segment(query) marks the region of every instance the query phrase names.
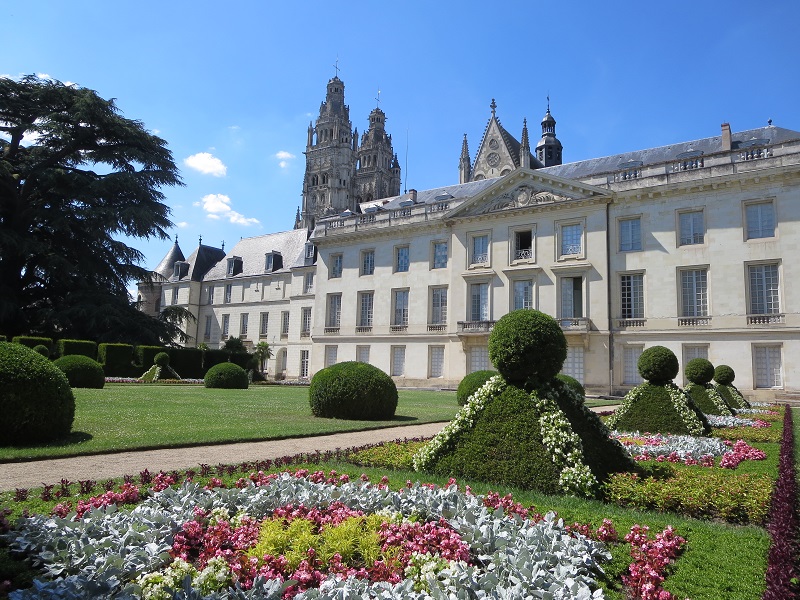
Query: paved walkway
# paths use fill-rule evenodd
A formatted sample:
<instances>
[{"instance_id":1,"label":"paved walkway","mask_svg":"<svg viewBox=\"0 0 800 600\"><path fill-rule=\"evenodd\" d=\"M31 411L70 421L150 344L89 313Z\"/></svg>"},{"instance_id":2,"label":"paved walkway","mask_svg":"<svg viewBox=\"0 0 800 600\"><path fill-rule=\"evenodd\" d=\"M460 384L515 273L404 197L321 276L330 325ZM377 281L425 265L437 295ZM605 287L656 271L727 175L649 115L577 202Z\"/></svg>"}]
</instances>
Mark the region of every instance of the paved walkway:
<instances>
[{"instance_id":1,"label":"paved walkway","mask_svg":"<svg viewBox=\"0 0 800 600\"><path fill-rule=\"evenodd\" d=\"M146 468L152 473L198 467L202 464L216 465L267 460L304 453L342 449L398 439L433 436L441 430L445 423L440 422L302 438L156 450L134 451L107 454L0 464L0 491L39 487L45 484L57 484L64 478L74 482L89 479L100 481L129 474L136 475ZM604 406L591 409L597 412L612 410L615 406Z\"/></svg>"}]
</instances>

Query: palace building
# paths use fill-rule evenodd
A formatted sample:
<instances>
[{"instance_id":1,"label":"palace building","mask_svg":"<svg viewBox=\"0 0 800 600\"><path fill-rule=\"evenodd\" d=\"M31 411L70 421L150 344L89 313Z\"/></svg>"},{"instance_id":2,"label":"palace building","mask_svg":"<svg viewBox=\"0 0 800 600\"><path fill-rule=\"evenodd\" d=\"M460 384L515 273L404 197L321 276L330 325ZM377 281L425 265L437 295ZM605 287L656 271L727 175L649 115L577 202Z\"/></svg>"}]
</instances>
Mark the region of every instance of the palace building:
<instances>
[{"instance_id":1,"label":"palace building","mask_svg":"<svg viewBox=\"0 0 800 600\"><path fill-rule=\"evenodd\" d=\"M361 141L350 123L341 79L331 79L315 125L309 127L302 204L294 230L243 239L227 252L200 245L187 261L176 244L159 267L155 287L139 286L145 311L170 303L188 307L197 317L192 344L220 345L229 336L242 336L250 347L264 339L274 350L268 373L291 379L305 379L332 363L353 360L369 362L389 373L399 386L455 387L468 372L491 367L486 342L496 320L513 309L534 308L554 316L569 342L565 372L581 381L590 393L619 394L641 382L635 365L643 349L656 344L672 348L683 366L695 356L735 368L738 389L754 400L800 391L800 290L788 284L800 275L795 257L800 249L800 132L772 126L734 133L726 123L717 136L566 164L549 107L542 121L541 137L532 148L524 120L519 141L498 121L496 102L473 160L464 136L457 185L400 194L400 170L380 108L373 109Z\"/></svg>"}]
</instances>

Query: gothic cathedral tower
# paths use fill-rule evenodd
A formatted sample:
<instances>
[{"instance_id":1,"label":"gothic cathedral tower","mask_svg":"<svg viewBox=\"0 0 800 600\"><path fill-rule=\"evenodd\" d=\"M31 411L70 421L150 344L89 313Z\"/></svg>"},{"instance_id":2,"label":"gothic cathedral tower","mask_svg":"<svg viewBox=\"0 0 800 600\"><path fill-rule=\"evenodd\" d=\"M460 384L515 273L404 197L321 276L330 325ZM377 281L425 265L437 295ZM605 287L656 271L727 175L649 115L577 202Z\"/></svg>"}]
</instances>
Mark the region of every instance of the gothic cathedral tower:
<instances>
[{"instance_id":1,"label":"gothic cathedral tower","mask_svg":"<svg viewBox=\"0 0 800 600\"><path fill-rule=\"evenodd\" d=\"M327 84L326 100L320 105L320 113L315 125L309 124L306 152L306 166L302 194L302 210L296 221L295 228L313 229L318 218L342 213L346 210L357 212L359 202L399 195L401 175L398 161L393 152L391 138L385 131L385 113L379 108L374 109L369 116L369 127L363 135L359 147L357 130L353 130L348 107L344 102L344 83L335 75Z\"/></svg>"}]
</instances>

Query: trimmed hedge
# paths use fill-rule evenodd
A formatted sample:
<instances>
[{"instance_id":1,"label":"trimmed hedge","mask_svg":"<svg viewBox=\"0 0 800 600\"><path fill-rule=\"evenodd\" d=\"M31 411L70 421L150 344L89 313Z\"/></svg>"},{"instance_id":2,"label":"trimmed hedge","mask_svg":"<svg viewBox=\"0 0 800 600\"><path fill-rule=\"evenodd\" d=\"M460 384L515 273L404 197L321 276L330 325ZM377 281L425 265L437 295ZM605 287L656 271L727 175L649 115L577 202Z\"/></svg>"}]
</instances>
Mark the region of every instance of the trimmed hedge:
<instances>
[{"instance_id":1,"label":"trimmed hedge","mask_svg":"<svg viewBox=\"0 0 800 600\"><path fill-rule=\"evenodd\" d=\"M15 336L11 342L23 345L31 349L38 345L43 345L47 347L51 355L53 352L53 339L45 337L23 336Z\"/></svg>"},{"instance_id":2,"label":"trimmed hedge","mask_svg":"<svg viewBox=\"0 0 800 600\"><path fill-rule=\"evenodd\" d=\"M159 346L153 346L141 345L136 347L135 354L136 364L141 367L148 368L154 364L154 359L156 354L167 351L165 347Z\"/></svg>"},{"instance_id":3,"label":"trimmed hedge","mask_svg":"<svg viewBox=\"0 0 800 600\"><path fill-rule=\"evenodd\" d=\"M66 355L54 361L53 365L60 369L66 376L72 388L88 388L101 389L104 387L105 377L103 369L101 365L89 357L82 355Z\"/></svg>"},{"instance_id":4,"label":"trimmed hedge","mask_svg":"<svg viewBox=\"0 0 800 600\"><path fill-rule=\"evenodd\" d=\"M33 348L34 351L43 356L48 359L50 355L50 353L49 349L46 346L42 345L38 345Z\"/></svg>"},{"instance_id":5,"label":"trimmed hedge","mask_svg":"<svg viewBox=\"0 0 800 600\"><path fill-rule=\"evenodd\" d=\"M713 379L718 383L722 385L731 385L735 378L735 372L730 366L726 365L718 365L714 370Z\"/></svg>"},{"instance_id":6,"label":"trimmed hedge","mask_svg":"<svg viewBox=\"0 0 800 600\"><path fill-rule=\"evenodd\" d=\"M492 377L498 374L496 371L488 370L479 370L465 376L460 383L457 389L456 399L459 405L465 405L470 396L481 387Z\"/></svg>"},{"instance_id":7,"label":"trimmed hedge","mask_svg":"<svg viewBox=\"0 0 800 600\"><path fill-rule=\"evenodd\" d=\"M169 348L170 364L175 371L181 374L181 377L192 379L203 379L205 372L203 365L203 351L196 348Z\"/></svg>"},{"instance_id":8,"label":"trimmed hedge","mask_svg":"<svg viewBox=\"0 0 800 600\"><path fill-rule=\"evenodd\" d=\"M676 410L665 385L646 382L634 388L629 394L640 394L640 397L622 412L626 407L625 401L615 412L612 418L613 426L616 430L686 435L690 434L687 424ZM710 433L710 427L703 413L698 409L689 395L684 393L688 406L699 418L706 434Z\"/></svg>"},{"instance_id":9,"label":"trimmed hedge","mask_svg":"<svg viewBox=\"0 0 800 600\"><path fill-rule=\"evenodd\" d=\"M204 384L206 388L236 389L246 389L250 386L247 374L244 369L233 363L220 363L208 370L204 379Z\"/></svg>"},{"instance_id":10,"label":"trimmed hedge","mask_svg":"<svg viewBox=\"0 0 800 600\"><path fill-rule=\"evenodd\" d=\"M709 383L714 377L715 370L711 362L704 358L696 358L689 361L685 368L685 375L688 381L695 384L704 385Z\"/></svg>"},{"instance_id":11,"label":"trimmed hedge","mask_svg":"<svg viewBox=\"0 0 800 600\"><path fill-rule=\"evenodd\" d=\"M98 360L103 366L105 375L109 377L123 377L138 376L141 370L133 366L133 346L128 344L116 343L101 343L98 348Z\"/></svg>"},{"instance_id":12,"label":"trimmed hedge","mask_svg":"<svg viewBox=\"0 0 800 600\"><path fill-rule=\"evenodd\" d=\"M246 370L251 368L252 355L246 352L233 352L228 355L228 360L232 363L237 365Z\"/></svg>"},{"instance_id":13,"label":"trimmed hedge","mask_svg":"<svg viewBox=\"0 0 800 600\"><path fill-rule=\"evenodd\" d=\"M367 363L350 361L336 364L318 371L311 380L309 391L309 398L312 414L318 417L363 420L388 420L394 417L398 401L398 395L395 383L386 373L374 366Z\"/></svg>"},{"instance_id":14,"label":"trimmed hedge","mask_svg":"<svg viewBox=\"0 0 800 600\"><path fill-rule=\"evenodd\" d=\"M637 363L638 370L641 376L648 381L655 384L663 384L673 380L679 371L679 365L678 360L674 353L669 349L663 346L653 346L643 351Z\"/></svg>"},{"instance_id":15,"label":"trimmed hedge","mask_svg":"<svg viewBox=\"0 0 800 600\"><path fill-rule=\"evenodd\" d=\"M204 360L204 367L207 372L212 367L218 364L229 362L230 354L228 351L221 349L210 349L205 351Z\"/></svg>"},{"instance_id":16,"label":"trimmed hedge","mask_svg":"<svg viewBox=\"0 0 800 600\"><path fill-rule=\"evenodd\" d=\"M509 312L498 320L489 336L488 351L490 360L507 382L514 384L527 384L531 388L551 380L560 372L567 355L566 339L557 321L552 317L540 311L529 309L523 309Z\"/></svg>"},{"instance_id":17,"label":"trimmed hedge","mask_svg":"<svg viewBox=\"0 0 800 600\"><path fill-rule=\"evenodd\" d=\"M7 341L7 337L4 335L0 335L0 342L4 342Z\"/></svg>"},{"instance_id":18,"label":"trimmed hedge","mask_svg":"<svg viewBox=\"0 0 800 600\"><path fill-rule=\"evenodd\" d=\"M67 436L71 429L75 412L75 399L66 376L47 359L30 349L18 344L0 342L0 412L3 416L3 426L0 430L0 446L20 444L34 444L52 441Z\"/></svg>"},{"instance_id":19,"label":"trimmed hedge","mask_svg":"<svg viewBox=\"0 0 800 600\"><path fill-rule=\"evenodd\" d=\"M92 360L96 360L98 356L98 351L96 342L87 340L80 340L62 339L57 342L57 353L59 357L74 355L81 355L86 356Z\"/></svg>"}]
</instances>

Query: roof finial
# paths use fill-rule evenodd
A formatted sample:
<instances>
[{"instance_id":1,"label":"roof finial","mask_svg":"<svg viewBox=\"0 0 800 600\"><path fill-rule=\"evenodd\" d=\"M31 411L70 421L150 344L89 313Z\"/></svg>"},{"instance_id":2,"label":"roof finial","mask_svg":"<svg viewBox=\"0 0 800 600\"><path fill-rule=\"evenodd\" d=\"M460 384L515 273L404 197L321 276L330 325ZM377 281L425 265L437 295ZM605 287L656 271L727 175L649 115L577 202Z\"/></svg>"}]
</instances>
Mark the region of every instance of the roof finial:
<instances>
[{"instance_id":1,"label":"roof finial","mask_svg":"<svg viewBox=\"0 0 800 600\"><path fill-rule=\"evenodd\" d=\"M766 122L768 122L768 126L772 126L772 120L771 118Z\"/></svg>"},{"instance_id":2,"label":"roof finial","mask_svg":"<svg viewBox=\"0 0 800 600\"><path fill-rule=\"evenodd\" d=\"M340 69L339 70L338 63L338 54L334 65L335 71L335 78L338 78L338 73Z\"/></svg>"},{"instance_id":3,"label":"roof finial","mask_svg":"<svg viewBox=\"0 0 800 600\"><path fill-rule=\"evenodd\" d=\"M177 246L178 242L178 235L176 232L175 237L175 243Z\"/></svg>"},{"instance_id":4,"label":"roof finial","mask_svg":"<svg viewBox=\"0 0 800 600\"><path fill-rule=\"evenodd\" d=\"M380 98L381 90L379 89L378 88L376 100L377 102L377 108L380 108Z\"/></svg>"},{"instance_id":5,"label":"roof finial","mask_svg":"<svg viewBox=\"0 0 800 600\"><path fill-rule=\"evenodd\" d=\"M202 245L202 235L199 235L199 240L198 245Z\"/></svg>"},{"instance_id":6,"label":"roof finial","mask_svg":"<svg viewBox=\"0 0 800 600\"><path fill-rule=\"evenodd\" d=\"M224 239L221 244L221 248L223 252L225 248L225 244Z\"/></svg>"},{"instance_id":7,"label":"roof finial","mask_svg":"<svg viewBox=\"0 0 800 600\"><path fill-rule=\"evenodd\" d=\"M549 93L548 91L547 98L547 111L549 114L550 110L550 98Z\"/></svg>"},{"instance_id":8,"label":"roof finial","mask_svg":"<svg viewBox=\"0 0 800 600\"><path fill-rule=\"evenodd\" d=\"M496 108L497 106L494 98L493 98L491 103L490 106L492 113L493 118L495 116Z\"/></svg>"}]
</instances>

